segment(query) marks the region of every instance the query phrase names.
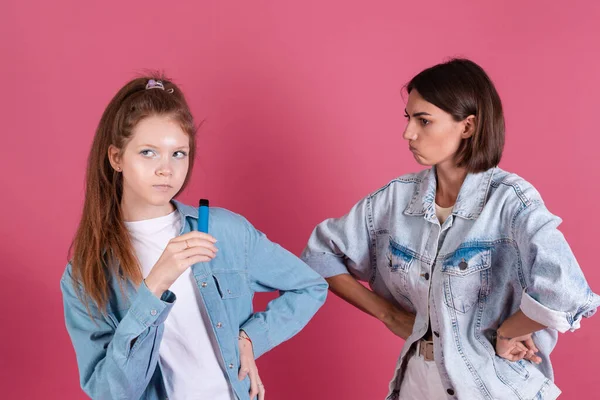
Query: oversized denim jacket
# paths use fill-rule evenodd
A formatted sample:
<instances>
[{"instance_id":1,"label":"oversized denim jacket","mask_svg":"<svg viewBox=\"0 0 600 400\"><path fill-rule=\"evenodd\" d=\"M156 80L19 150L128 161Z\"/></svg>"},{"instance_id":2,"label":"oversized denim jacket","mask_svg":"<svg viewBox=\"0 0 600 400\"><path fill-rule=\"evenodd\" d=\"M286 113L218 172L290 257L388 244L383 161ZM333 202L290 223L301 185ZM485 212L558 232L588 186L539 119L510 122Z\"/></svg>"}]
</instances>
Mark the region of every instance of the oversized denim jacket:
<instances>
[{"instance_id":1,"label":"oversized denim jacket","mask_svg":"<svg viewBox=\"0 0 600 400\"><path fill-rule=\"evenodd\" d=\"M536 189L522 178L497 168L466 176L451 215L441 227L435 212L436 176L434 168L419 173L402 176L359 202L343 217L324 221L316 227L301 258L324 277L347 273L369 283L372 290L405 310L417 314L414 327L402 350L387 400L398 399L407 357L413 346L427 331L430 323L434 338L434 357L449 399L554 399L561 393L553 382L553 371L549 356L557 341L557 333L579 329L581 317L590 317L600 304L600 297L592 292L566 240L557 228L562 221L548 211ZM539 366L527 361L510 362L496 355L492 336L501 323L519 309L530 318L548 327L532 335L543 361Z\"/></svg>"},{"instance_id":2,"label":"oversized denim jacket","mask_svg":"<svg viewBox=\"0 0 600 400\"><path fill-rule=\"evenodd\" d=\"M211 262L195 264L191 267L218 342L223 367L238 399L249 399L249 378L238 381L239 361L238 332L242 328L252 340L256 358L298 333L323 304L327 293L327 284L322 277L293 255L278 245L271 242L243 217L223 209L210 208L209 232L218 240L219 253ZM164 329L164 323L176 299L176 293L167 290L160 299L152 294L143 282L138 288L127 282L122 292L116 277L110 276L110 299L106 314L101 313L91 302L87 304L93 316L93 321L76 291L69 263L61 280L66 326L75 350L83 390L93 399L128 399L163 400L167 398L160 368L159 349ZM182 218L182 234L197 229L198 209L173 201ZM280 290L280 296L270 302L266 311L254 313L252 303L254 293Z\"/></svg>"}]
</instances>

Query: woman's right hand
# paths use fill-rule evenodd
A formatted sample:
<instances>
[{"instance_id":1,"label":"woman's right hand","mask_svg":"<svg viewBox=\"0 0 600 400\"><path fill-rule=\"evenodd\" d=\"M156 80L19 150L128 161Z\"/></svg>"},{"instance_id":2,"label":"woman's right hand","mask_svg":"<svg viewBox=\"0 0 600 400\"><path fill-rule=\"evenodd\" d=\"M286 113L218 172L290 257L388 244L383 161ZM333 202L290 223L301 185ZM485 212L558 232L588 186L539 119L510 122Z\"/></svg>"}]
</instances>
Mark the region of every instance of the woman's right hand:
<instances>
[{"instance_id":1,"label":"woman's right hand","mask_svg":"<svg viewBox=\"0 0 600 400\"><path fill-rule=\"evenodd\" d=\"M340 274L325 279L329 285L330 290L338 296L361 310L383 322L388 329L396 335L406 340L411 335L415 319L415 315L397 307L388 300L374 292L368 289L360 283L351 274Z\"/></svg>"},{"instance_id":2,"label":"woman's right hand","mask_svg":"<svg viewBox=\"0 0 600 400\"><path fill-rule=\"evenodd\" d=\"M215 257L218 250L215 246L217 240L209 234L196 231L192 231L171 239L159 259L153 267L150 273L145 279L145 283L152 293L159 297L164 293L187 268L196 263L210 261Z\"/></svg>"},{"instance_id":3,"label":"woman's right hand","mask_svg":"<svg viewBox=\"0 0 600 400\"><path fill-rule=\"evenodd\" d=\"M393 306L390 306L382 321L385 325L392 333L401 338L405 340L412 334L413 327L415 319L415 315L403 310L401 310Z\"/></svg>"}]
</instances>

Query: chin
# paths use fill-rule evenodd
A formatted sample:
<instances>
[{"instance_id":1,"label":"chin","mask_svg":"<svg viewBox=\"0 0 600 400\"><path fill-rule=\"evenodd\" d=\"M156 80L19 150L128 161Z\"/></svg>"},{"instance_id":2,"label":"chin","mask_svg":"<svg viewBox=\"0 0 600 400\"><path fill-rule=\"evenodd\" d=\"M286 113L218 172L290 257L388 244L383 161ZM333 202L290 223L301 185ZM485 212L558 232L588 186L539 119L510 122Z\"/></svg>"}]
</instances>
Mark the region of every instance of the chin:
<instances>
[{"instance_id":1,"label":"chin","mask_svg":"<svg viewBox=\"0 0 600 400\"><path fill-rule=\"evenodd\" d=\"M422 157L418 155L414 155L414 158L417 163L422 166L430 167L436 164L434 163L432 163Z\"/></svg>"},{"instance_id":2,"label":"chin","mask_svg":"<svg viewBox=\"0 0 600 400\"><path fill-rule=\"evenodd\" d=\"M424 162L426 161L417 161L418 164L425 167L431 167L435 165L434 163Z\"/></svg>"},{"instance_id":3,"label":"chin","mask_svg":"<svg viewBox=\"0 0 600 400\"><path fill-rule=\"evenodd\" d=\"M160 207L167 205L172 201L173 195L169 193L165 193L165 194L161 196L157 195L156 194L147 198L146 200L148 204L153 206Z\"/></svg>"}]
</instances>

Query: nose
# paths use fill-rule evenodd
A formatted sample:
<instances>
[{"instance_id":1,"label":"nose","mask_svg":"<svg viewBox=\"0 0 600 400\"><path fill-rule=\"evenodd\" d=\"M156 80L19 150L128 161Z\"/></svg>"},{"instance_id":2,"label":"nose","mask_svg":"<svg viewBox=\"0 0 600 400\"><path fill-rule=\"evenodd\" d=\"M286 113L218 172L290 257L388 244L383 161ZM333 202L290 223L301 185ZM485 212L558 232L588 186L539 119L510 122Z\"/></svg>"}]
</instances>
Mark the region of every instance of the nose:
<instances>
[{"instance_id":1,"label":"nose","mask_svg":"<svg viewBox=\"0 0 600 400\"><path fill-rule=\"evenodd\" d=\"M403 138L408 141L413 141L417 139L417 135L416 131L413 128L411 123L409 122L408 122L403 133Z\"/></svg>"},{"instance_id":2,"label":"nose","mask_svg":"<svg viewBox=\"0 0 600 400\"><path fill-rule=\"evenodd\" d=\"M155 173L159 176L168 177L172 175L173 171L172 167L169 160L162 159Z\"/></svg>"}]
</instances>

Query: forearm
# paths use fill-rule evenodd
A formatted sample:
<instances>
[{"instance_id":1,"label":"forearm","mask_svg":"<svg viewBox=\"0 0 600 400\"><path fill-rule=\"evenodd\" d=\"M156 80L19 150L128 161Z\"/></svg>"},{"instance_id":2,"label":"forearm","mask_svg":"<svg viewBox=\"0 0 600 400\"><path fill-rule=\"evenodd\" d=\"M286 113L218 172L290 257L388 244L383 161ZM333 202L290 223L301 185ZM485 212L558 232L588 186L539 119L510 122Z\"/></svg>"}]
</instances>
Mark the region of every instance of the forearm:
<instances>
[{"instance_id":1,"label":"forearm","mask_svg":"<svg viewBox=\"0 0 600 400\"><path fill-rule=\"evenodd\" d=\"M547 327L529 318L520 310L519 310L501 324L497 331L499 336L510 338L520 337L546 328Z\"/></svg>"},{"instance_id":2,"label":"forearm","mask_svg":"<svg viewBox=\"0 0 600 400\"><path fill-rule=\"evenodd\" d=\"M411 334L416 316L404 310L399 308L386 299L374 292L366 288L353 277L349 274L341 274L326 279L330 286L331 291L338 296L362 311L376 318L380 321L389 326L390 325L400 326L400 336L405 339Z\"/></svg>"}]
</instances>

